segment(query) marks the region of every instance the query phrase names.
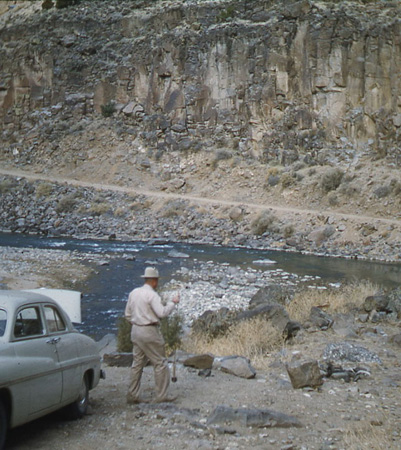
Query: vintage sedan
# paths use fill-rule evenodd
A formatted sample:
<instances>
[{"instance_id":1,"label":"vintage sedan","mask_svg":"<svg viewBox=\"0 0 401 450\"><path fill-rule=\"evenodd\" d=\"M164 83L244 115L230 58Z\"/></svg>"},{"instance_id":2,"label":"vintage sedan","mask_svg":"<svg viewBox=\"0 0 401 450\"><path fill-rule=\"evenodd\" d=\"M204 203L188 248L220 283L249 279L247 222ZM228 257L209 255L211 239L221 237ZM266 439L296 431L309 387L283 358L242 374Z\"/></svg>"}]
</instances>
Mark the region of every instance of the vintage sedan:
<instances>
[{"instance_id":1,"label":"vintage sedan","mask_svg":"<svg viewBox=\"0 0 401 450\"><path fill-rule=\"evenodd\" d=\"M102 374L100 366L101 359L95 342L90 338L78 332L73 326L70 318L58 302L46 295L37 292L0 290L0 450L4 445L7 429L26 423L63 407L71 418L78 418L84 415L88 406L89 390L97 385ZM68 291L63 291L63 296L68 298ZM52 290L45 290L46 293L52 294ZM57 299L57 294L52 297Z\"/></svg>"}]
</instances>

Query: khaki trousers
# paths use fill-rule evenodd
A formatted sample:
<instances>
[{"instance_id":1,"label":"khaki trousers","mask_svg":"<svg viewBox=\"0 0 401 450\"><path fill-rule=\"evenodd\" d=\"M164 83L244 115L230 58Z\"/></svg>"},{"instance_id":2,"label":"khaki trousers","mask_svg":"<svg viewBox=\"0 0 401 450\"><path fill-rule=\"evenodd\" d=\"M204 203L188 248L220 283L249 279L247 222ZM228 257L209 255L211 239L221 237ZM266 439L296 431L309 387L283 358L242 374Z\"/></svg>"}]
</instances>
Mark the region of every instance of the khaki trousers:
<instances>
[{"instance_id":1,"label":"khaki trousers","mask_svg":"<svg viewBox=\"0 0 401 450\"><path fill-rule=\"evenodd\" d=\"M131 335L131 339L133 343L133 362L131 370L131 382L129 388L129 394L132 399L139 400L139 394L141 378L143 370L149 360L153 366L154 370L154 376L156 388L156 401L160 401L166 398L170 380L170 374L165 354L165 343L158 326L142 326L132 325Z\"/></svg>"}]
</instances>

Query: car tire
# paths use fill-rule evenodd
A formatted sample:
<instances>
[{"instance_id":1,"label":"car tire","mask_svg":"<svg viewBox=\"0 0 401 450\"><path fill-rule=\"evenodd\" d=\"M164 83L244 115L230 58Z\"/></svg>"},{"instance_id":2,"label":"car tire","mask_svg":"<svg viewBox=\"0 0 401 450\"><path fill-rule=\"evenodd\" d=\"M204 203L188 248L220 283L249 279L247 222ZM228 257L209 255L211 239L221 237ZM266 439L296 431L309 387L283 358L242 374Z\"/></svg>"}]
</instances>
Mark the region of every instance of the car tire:
<instances>
[{"instance_id":1,"label":"car tire","mask_svg":"<svg viewBox=\"0 0 401 450\"><path fill-rule=\"evenodd\" d=\"M4 447L7 431L8 425L7 414L6 409L4 403L0 399L0 450L2 450Z\"/></svg>"},{"instance_id":2,"label":"car tire","mask_svg":"<svg viewBox=\"0 0 401 450\"><path fill-rule=\"evenodd\" d=\"M74 420L82 418L86 413L88 408L89 402L89 383L88 376L84 375L81 386L78 398L71 404L67 406L65 411L67 416L70 420Z\"/></svg>"}]
</instances>

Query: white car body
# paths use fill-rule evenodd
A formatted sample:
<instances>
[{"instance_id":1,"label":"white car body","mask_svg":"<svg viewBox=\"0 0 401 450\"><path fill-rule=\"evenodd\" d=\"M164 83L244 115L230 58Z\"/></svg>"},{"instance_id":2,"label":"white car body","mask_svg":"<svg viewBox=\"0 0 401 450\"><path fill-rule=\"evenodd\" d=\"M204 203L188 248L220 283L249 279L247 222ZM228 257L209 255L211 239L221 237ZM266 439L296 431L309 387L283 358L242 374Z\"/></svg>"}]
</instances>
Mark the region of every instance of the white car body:
<instances>
[{"instance_id":1,"label":"white car body","mask_svg":"<svg viewBox=\"0 0 401 450\"><path fill-rule=\"evenodd\" d=\"M0 290L0 450L4 444L6 432L4 428L12 428L40 417L68 405L74 408L76 418L82 415L86 409L88 398L88 391L98 384L101 373L101 360L95 341L75 330L68 316L58 303L49 297L35 292Z\"/></svg>"}]
</instances>

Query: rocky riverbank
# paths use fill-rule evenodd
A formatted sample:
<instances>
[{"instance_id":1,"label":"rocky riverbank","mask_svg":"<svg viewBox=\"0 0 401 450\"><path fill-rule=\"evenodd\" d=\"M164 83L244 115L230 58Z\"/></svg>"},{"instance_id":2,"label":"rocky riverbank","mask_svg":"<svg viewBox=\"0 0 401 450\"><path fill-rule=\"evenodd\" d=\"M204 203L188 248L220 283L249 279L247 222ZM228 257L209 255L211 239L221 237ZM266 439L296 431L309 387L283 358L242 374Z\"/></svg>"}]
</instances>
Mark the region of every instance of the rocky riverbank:
<instances>
[{"instance_id":1,"label":"rocky riverbank","mask_svg":"<svg viewBox=\"0 0 401 450\"><path fill-rule=\"evenodd\" d=\"M56 182L54 178L39 175L33 176L34 180L22 177L2 175L0 179L0 229L11 232L40 234L48 236L72 236L80 238L87 237L106 239L145 240L159 239L163 241L201 243L304 252L324 255L395 261L399 261L401 253L401 225L395 220L334 213L321 213L317 211L277 207L265 208L261 205L188 197L184 195L165 194L158 192L143 192L115 185L107 186L70 179L66 182Z\"/></svg>"}]
</instances>

